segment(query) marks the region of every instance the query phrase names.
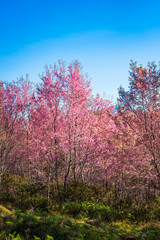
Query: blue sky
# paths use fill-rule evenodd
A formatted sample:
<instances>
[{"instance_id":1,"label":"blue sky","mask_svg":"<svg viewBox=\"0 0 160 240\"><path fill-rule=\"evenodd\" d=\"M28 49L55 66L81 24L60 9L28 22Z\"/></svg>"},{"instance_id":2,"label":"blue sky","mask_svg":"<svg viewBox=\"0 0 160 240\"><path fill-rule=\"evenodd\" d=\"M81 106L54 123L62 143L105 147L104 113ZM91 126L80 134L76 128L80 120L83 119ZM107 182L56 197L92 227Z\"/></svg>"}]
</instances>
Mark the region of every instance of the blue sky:
<instances>
[{"instance_id":1,"label":"blue sky","mask_svg":"<svg viewBox=\"0 0 160 240\"><path fill-rule=\"evenodd\" d=\"M43 66L47 64L52 64L58 60L61 59L69 63L74 60L78 59L81 63L83 67L83 71L88 74L91 79L91 85L94 93L98 93L107 98L111 98L115 101L118 93L117 88L121 85L127 89L128 84L129 68L129 64L131 59L138 61L138 63L146 65L148 61L154 60L158 63L160 59L160 1L122 1L82 0L59 1L49 0L28 0L14 1L6 0L0 2L0 80L5 80L9 81L14 80L23 75L29 74L31 80L35 83L40 81L39 76L43 71Z\"/></svg>"}]
</instances>

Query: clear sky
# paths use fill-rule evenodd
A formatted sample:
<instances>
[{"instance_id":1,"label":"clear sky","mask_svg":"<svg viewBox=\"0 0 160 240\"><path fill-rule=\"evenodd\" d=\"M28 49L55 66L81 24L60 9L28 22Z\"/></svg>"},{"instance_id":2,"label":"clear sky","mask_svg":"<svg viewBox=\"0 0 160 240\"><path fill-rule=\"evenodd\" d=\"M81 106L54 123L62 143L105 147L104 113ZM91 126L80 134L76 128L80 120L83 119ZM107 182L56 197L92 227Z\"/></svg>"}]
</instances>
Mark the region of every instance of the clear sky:
<instances>
[{"instance_id":1,"label":"clear sky","mask_svg":"<svg viewBox=\"0 0 160 240\"><path fill-rule=\"evenodd\" d=\"M137 63L146 65L148 61L155 60L157 64L160 59L160 1L147 1L99 0L60 0L23 0L19 1L15 0L0 1L0 80L5 80L9 81L14 80L23 75L24 77L28 73L32 82L36 83L40 81L39 76L43 71L43 66L47 64L52 64L61 59L69 63L74 60L79 60L83 67L83 71L88 74L91 79L91 85L94 93L99 93L107 98L112 98L116 100L118 89L120 85L124 86L127 90L128 83L129 69L129 64L131 59L139 62Z\"/></svg>"}]
</instances>

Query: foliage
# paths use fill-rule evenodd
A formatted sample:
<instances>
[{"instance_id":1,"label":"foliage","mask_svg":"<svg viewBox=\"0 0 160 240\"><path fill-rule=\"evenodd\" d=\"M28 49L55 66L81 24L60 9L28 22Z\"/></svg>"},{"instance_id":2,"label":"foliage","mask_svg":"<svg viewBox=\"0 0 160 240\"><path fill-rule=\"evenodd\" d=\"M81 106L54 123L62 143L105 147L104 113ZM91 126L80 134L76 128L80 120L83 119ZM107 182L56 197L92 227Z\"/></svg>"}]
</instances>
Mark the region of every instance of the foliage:
<instances>
[{"instance_id":1,"label":"foliage","mask_svg":"<svg viewBox=\"0 0 160 240\"><path fill-rule=\"evenodd\" d=\"M2 223L0 226L0 239L10 239L25 240L29 239L46 240L56 240L91 239L95 239L99 240L108 239L120 239L118 240L125 239L147 239L145 240L159 239L160 235L160 221L147 219L148 215L146 215L145 221L141 223L141 219L137 218L133 223L127 215L123 215L122 211L119 212L119 216L120 216L124 219L120 221L113 219L118 216L114 214L116 210L111 212L109 207L101 204L96 204L89 202L85 202L79 203L76 207L76 203L68 202L61 206L61 210L54 213L42 211L26 212L19 210L14 211L14 214L9 214L2 218ZM73 212L77 207L77 206L81 209L76 218L73 218L74 212ZM106 219L106 216L108 216L108 212L110 212L110 219ZM64 215L60 215L63 211ZM104 214L104 210L107 210Z\"/></svg>"}]
</instances>

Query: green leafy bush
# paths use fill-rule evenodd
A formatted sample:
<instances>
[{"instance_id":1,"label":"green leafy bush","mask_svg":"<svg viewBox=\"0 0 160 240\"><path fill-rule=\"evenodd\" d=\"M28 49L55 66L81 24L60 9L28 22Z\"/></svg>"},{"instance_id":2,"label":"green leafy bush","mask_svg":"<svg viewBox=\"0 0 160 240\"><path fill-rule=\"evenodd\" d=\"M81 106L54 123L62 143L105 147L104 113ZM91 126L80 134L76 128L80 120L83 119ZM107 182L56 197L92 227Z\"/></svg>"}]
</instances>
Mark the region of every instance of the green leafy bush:
<instances>
[{"instance_id":1,"label":"green leafy bush","mask_svg":"<svg viewBox=\"0 0 160 240\"><path fill-rule=\"evenodd\" d=\"M49 210L48 209L48 201L47 197L45 197L41 195L37 194L36 196L32 197L32 204L35 210L38 209L45 211Z\"/></svg>"},{"instance_id":2,"label":"green leafy bush","mask_svg":"<svg viewBox=\"0 0 160 240\"><path fill-rule=\"evenodd\" d=\"M71 202L67 202L62 205L62 210L60 210L64 213L66 213L73 216L74 217L76 217L81 214L82 216L91 218L95 218L100 220L111 221L113 217L113 210L108 206L106 206L102 204L97 204L90 202L83 202L80 204L81 203Z\"/></svg>"},{"instance_id":3,"label":"green leafy bush","mask_svg":"<svg viewBox=\"0 0 160 240\"><path fill-rule=\"evenodd\" d=\"M16 232L12 233L14 234L9 234L9 236L10 240L22 240L19 234L16 235Z\"/></svg>"},{"instance_id":4,"label":"green leafy bush","mask_svg":"<svg viewBox=\"0 0 160 240\"><path fill-rule=\"evenodd\" d=\"M110 207L106 205L106 206L102 204L97 204L90 202L83 202L82 204L82 208L85 213L85 215L91 218L97 218L101 220L110 221L112 220L112 211Z\"/></svg>"},{"instance_id":5,"label":"green leafy bush","mask_svg":"<svg viewBox=\"0 0 160 240\"><path fill-rule=\"evenodd\" d=\"M63 204L62 207L62 212L65 213L72 215L74 217L76 217L80 212L82 208L82 205L80 203L72 202L67 202Z\"/></svg>"}]
</instances>

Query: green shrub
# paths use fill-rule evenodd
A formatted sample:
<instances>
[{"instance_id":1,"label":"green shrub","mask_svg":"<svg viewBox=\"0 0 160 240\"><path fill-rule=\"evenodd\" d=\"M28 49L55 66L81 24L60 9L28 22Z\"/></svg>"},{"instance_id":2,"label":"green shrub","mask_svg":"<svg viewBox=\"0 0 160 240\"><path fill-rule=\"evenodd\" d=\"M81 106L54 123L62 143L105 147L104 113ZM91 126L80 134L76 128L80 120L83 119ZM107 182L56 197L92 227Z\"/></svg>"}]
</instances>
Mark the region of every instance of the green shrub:
<instances>
[{"instance_id":1,"label":"green shrub","mask_svg":"<svg viewBox=\"0 0 160 240\"><path fill-rule=\"evenodd\" d=\"M45 211L49 210L48 209L48 201L47 197L45 197L41 195L37 194L36 196L32 197L32 204L35 210L37 209Z\"/></svg>"},{"instance_id":2,"label":"green shrub","mask_svg":"<svg viewBox=\"0 0 160 240\"><path fill-rule=\"evenodd\" d=\"M153 230L147 230L145 234L146 235L146 239L149 240L153 240L160 239L160 230L156 230L152 229Z\"/></svg>"},{"instance_id":3,"label":"green shrub","mask_svg":"<svg viewBox=\"0 0 160 240\"><path fill-rule=\"evenodd\" d=\"M97 218L101 220L110 221L112 220L112 211L110 207L106 205L106 206L102 204L97 204L90 202L84 202L82 203L82 207L83 211L87 214L85 215L91 218Z\"/></svg>"},{"instance_id":4,"label":"green shrub","mask_svg":"<svg viewBox=\"0 0 160 240\"><path fill-rule=\"evenodd\" d=\"M16 232L14 232L13 234L9 234L10 240L22 240L19 234L16 235ZM15 235L16 235L16 236Z\"/></svg>"},{"instance_id":5,"label":"green shrub","mask_svg":"<svg viewBox=\"0 0 160 240\"><path fill-rule=\"evenodd\" d=\"M93 192L92 187L87 185L83 183L78 183L74 181L72 181L67 184L67 187L64 193L63 192L64 197L62 198L66 201L77 202L87 201L91 201L93 198L94 193Z\"/></svg>"},{"instance_id":6,"label":"green shrub","mask_svg":"<svg viewBox=\"0 0 160 240\"><path fill-rule=\"evenodd\" d=\"M154 201L151 202L145 203L144 203L140 205L136 205L131 207L130 210L132 216L131 220L141 221L146 222L156 220L160 220L160 204L158 202Z\"/></svg>"},{"instance_id":7,"label":"green shrub","mask_svg":"<svg viewBox=\"0 0 160 240\"><path fill-rule=\"evenodd\" d=\"M107 221L111 221L113 218L113 210L108 206L106 206L102 204L97 204L90 202L83 202L80 204L81 203L71 202L67 202L62 205L62 213L65 213L73 216L74 217L78 217L76 216L83 215L84 217L88 217L92 219L95 218L101 220Z\"/></svg>"},{"instance_id":8,"label":"green shrub","mask_svg":"<svg viewBox=\"0 0 160 240\"><path fill-rule=\"evenodd\" d=\"M62 207L62 212L65 213L72 215L74 217L76 217L80 212L82 208L82 207L80 203L72 202L67 202L63 204Z\"/></svg>"},{"instance_id":9,"label":"green shrub","mask_svg":"<svg viewBox=\"0 0 160 240\"><path fill-rule=\"evenodd\" d=\"M51 236L47 235L45 239L46 240L53 240L55 239Z\"/></svg>"}]
</instances>

